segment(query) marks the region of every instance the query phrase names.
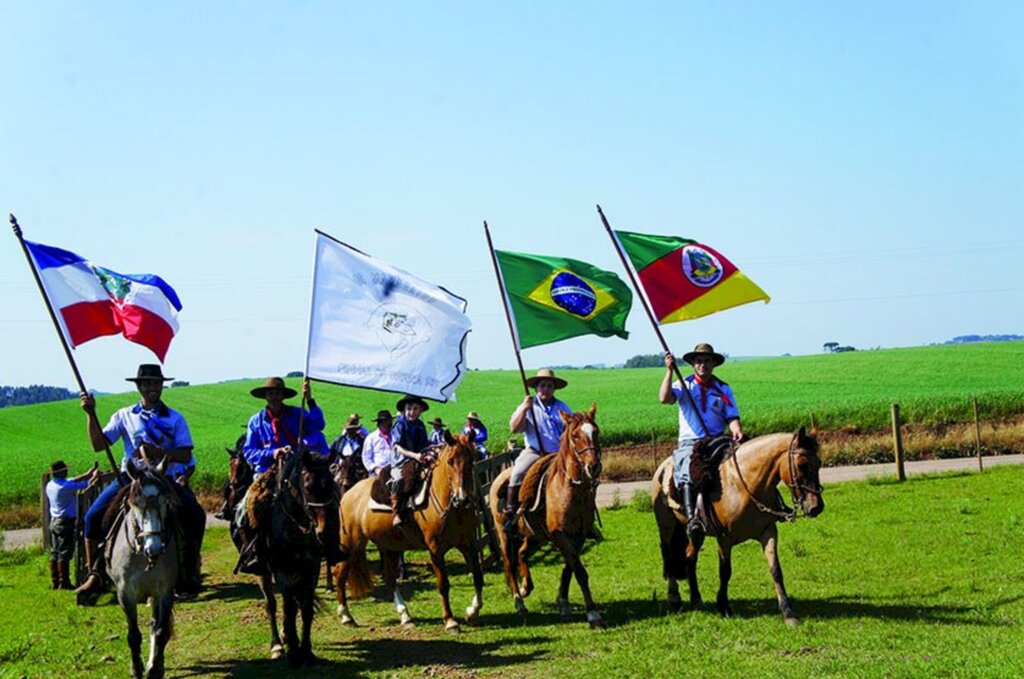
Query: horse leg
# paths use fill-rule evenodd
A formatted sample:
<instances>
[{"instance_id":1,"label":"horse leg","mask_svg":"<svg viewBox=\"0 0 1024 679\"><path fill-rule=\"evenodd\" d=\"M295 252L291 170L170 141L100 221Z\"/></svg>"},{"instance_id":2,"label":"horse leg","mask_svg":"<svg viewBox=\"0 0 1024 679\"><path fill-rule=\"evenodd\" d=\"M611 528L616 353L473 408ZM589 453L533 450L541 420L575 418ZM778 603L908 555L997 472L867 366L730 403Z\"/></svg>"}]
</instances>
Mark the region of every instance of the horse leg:
<instances>
[{"instance_id":1,"label":"horse leg","mask_svg":"<svg viewBox=\"0 0 1024 679\"><path fill-rule=\"evenodd\" d=\"M347 604L347 582L351 566L349 561L347 560L335 565L335 590L337 602L337 614L340 616L342 625L352 627L358 626L351 614Z\"/></svg>"},{"instance_id":2,"label":"horse leg","mask_svg":"<svg viewBox=\"0 0 1024 679\"><path fill-rule=\"evenodd\" d=\"M568 598L569 588L572 579L573 573L572 569L568 563L564 563L562 571L557 602L561 618L567 621L571 616L571 609Z\"/></svg>"},{"instance_id":3,"label":"horse leg","mask_svg":"<svg viewBox=\"0 0 1024 679\"><path fill-rule=\"evenodd\" d=\"M304 665L312 666L317 662L311 646L311 627L314 615L316 581L319 576L319 563L318 561L312 573L313 577L310 582L308 589L304 592L300 610L302 618L302 630L300 656Z\"/></svg>"},{"instance_id":4,"label":"horse leg","mask_svg":"<svg viewBox=\"0 0 1024 679\"><path fill-rule=\"evenodd\" d=\"M119 592L118 598L126 619L127 627L127 641L130 649L132 668L132 676L137 679L143 677L145 668L141 656L141 649L142 635L138 625L137 602L131 597Z\"/></svg>"},{"instance_id":5,"label":"horse leg","mask_svg":"<svg viewBox=\"0 0 1024 679\"><path fill-rule=\"evenodd\" d=\"M435 545L430 551L430 559L437 581L437 587L441 599L444 625L446 630L453 633L458 633L460 630L459 623L454 617L450 607L450 583L445 562L444 553Z\"/></svg>"},{"instance_id":6,"label":"horse leg","mask_svg":"<svg viewBox=\"0 0 1024 679\"><path fill-rule=\"evenodd\" d=\"M278 628L277 619L277 601L270 573L266 573L260 577L260 587L265 599L265 608L269 621L271 633L270 650L270 656L272 660L278 659L282 656L284 651Z\"/></svg>"},{"instance_id":7,"label":"horse leg","mask_svg":"<svg viewBox=\"0 0 1024 679\"><path fill-rule=\"evenodd\" d=\"M471 604L466 610L466 616L467 622L473 622L477 620L480 611L482 607L482 597L484 581L484 577L478 552L475 545L471 544L467 547L460 548L460 551L472 575L474 588L474 595Z\"/></svg>"},{"instance_id":8,"label":"horse leg","mask_svg":"<svg viewBox=\"0 0 1024 679\"><path fill-rule=\"evenodd\" d=\"M408 611L408 607L402 595L397 581L400 551L398 552L381 548L381 553L383 565L385 588L393 592L393 599L397 612L400 617L400 624L404 626L413 626L414 622Z\"/></svg>"},{"instance_id":9,"label":"horse leg","mask_svg":"<svg viewBox=\"0 0 1024 679\"><path fill-rule=\"evenodd\" d=\"M575 576L583 596L587 618L591 628L603 628L604 624L594 602L589 586L589 575L580 558L579 554L585 538L581 537L572 540L563 532L558 531L552 534L552 541L562 554L568 567Z\"/></svg>"},{"instance_id":10,"label":"horse leg","mask_svg":"<svg viewBox=\"0 0 1024 679\"><path fill-rule=\"evenodd\" d=\"M518 589L514 591L514 597L516 609L519 614L525 618L528 612L523 600L532 592L533 586L532 578L528 564L529 540L524 538L519 548L517 556L518 564L518 581L513 573L513 582L518 583Z\"/></svg>"},{"instance_id":11,"label":"horse leg","mask_svg":"<svg viewBox=\"0 0 1024 679\"><path fill-rule=\"evenodd\" d=\"M701 597L697 575L697 567L700 550L702 547L704 538L701 534L697 534L690 542L686 549L686 571L690 595L691 608L698 611L703 605L702 595Z\"/></svg>"},{"instance_id":12,"label":"horse leg","mask_svg":"<svg viewBox=\"0 0 1024 679\"><path fill-rule=\"evenodd\" d=\"M719 588L716 601L716 607L719 613L724 617L730 617L732 613L728 595L728 588L732 573L731 556L732 545L727 543L719 542L718 548L719 568Z\"/></svg>"},{"instance_id":13,"label":"horse leg","mask_svg":"<svg viewBox=\"0 0 1024 679\"><path fill-rule=\"evenodd\" d=\"M299 588L299 583L294 583L286 589L282 587L283 619L284 637L287 648L287 658L290 667L297 668L301 666L302 662L301 646L300 639L297 633L296 622L299 608L295 590Z\"/></svg>"},{"instance_id":14,"label":"horse leg","mask_svg":"<svg viewBox=\"0 0 1024 679\"><path fill-rule=\"evenodd\" d=\"M800 625L801 621L796 615L791 607L785 587L782 571L777 552L777 526L773 523L767 528L758 539L762 546L763 550L776 591L780 610L787 625L792 626Z\"/></svg>"},{"instance_id":15,"label":"horse leg","mask_svg":"<svg viewBox=\"0 0 1024 679\"><path fill-rule=\"evenodd\" d=\"M172 615L174 598L173 589L169 589L160 599L154 599L152 609L152 617L150 625L150 642L149 657L146 675L148 679L159 679L164 676L165 666L165 648L171 636L173 621Z\"/></svg>"}]
</instances>

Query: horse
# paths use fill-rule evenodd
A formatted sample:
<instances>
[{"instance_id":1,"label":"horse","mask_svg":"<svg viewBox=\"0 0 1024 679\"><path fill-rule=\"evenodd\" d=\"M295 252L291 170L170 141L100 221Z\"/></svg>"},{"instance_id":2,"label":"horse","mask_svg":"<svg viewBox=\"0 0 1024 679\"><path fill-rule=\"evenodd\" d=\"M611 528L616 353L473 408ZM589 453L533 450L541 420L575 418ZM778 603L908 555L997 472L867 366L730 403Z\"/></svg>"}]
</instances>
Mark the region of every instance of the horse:
<instances>
[{"instance_id":1,"label":"horse","mask_svg":"<svg viewBox=\"0 0 1024 679\"><path fill-rule=\"evenodd\" d=\"M244 434L238 439L234 448L224 448L229 456L229 476L222 489L223 502L221 508L215 516L230 522L229 533L237 548L242 547L235 523L235 509L252 483L254 474L253 470L246 460L243 451L243 446L246 438Z\"/></svg>"},{"instance_id":2,"label":"horse","mask_svg":"<svg viewBox=\"0 0 1024 679\"><path fill-rule=\"evenodd\" d=\"M137 470L133 464L126 465L132 482L121 491L121 501L112 505L108 515L112 523L108 536L107 573L115 585L117 598L127 621L127 640L131 653L132 677L162 677L164 673L164 651L173 630L174 589L178 575L179 548L177 532L174 527L175 512L180 502L165 473L166 459L154 469ZM139 629L137 607L149 599L151 604L149 661L144 666L141 655L142 636Z\"/></svg>"},{"instance_id":3,"label":"horse","mask_svg":"<svg viewBox=\"0 0 1024 679\"><path fill-rule=\"evenodd\" d=\"M385 586L391 592L402 625L412 625L412 617L397 585L398 557L402 552L412 549L428 549L442 604L444 627L451 632L458 632L460 627L451 610L449 599L449 580L445 560L446 553L453 547L461 553L472 574L474 589L472 603L466 610L467 622L476 621L482 606L483 572L475 542L478 520L473 500L473 467L477 454L474 441L465 435L454 437L445 431L445 444L433 466L429 482L429 498L425 506L413 511L413 521L399 527L393 527L391 511L374 511L370 505L374 479L363 480L346 493L342 502L341 544L350 557L335 568L338 611L343 626L357 626L348 606L348 587L354 599L369 594L373 584L365 553L370 540L377 545L381 553Z\"/></svg>"},{"instance_id":4,"label":"horse","mask_svg":"<svg viewBox=\"0 0 1024 679\"><path fill-rule=\"evenodd\" d=\"M266 524L260 527L259 531L270 531L264 572L258 576L271 629L271 659L279 659L284 651L278 629L275 587L280 591L284 609L282 621L288 661L292 667L315 664L316 658L312 651L310 632L316 605L315 591L320 569L320 560L325 554L338 559L337 490L327 461L314 452L305 449L291 455L277 472L280 476L279 487L269 500L270 509L261 513ZM277 477L267 475L254 485L252 491L265 492ZM297 635L296 616L301 613L302 622L301 637Z\"/></svg>"},{"instance_id":5,"label":"horse","mask_svg":"<svg viewBox=\"0 0 1024 679\"><path fill-rule=\"evenodd\" d=\"M523 485L524 489L532 485L532 481L546 474L546 485L537 486L538 501L525 500L517 521L518 533L524 537L520 542L502 530L498 530L506 581L513 595L517 612L524 617L528 612L523 600L532 592L533 584L527 559L541 544L550 540L562 555L564 562L557 601L562 619L572 616L567 593L574 574L583 594L588 622L592 628L603 628L603 622L592 597L589 585L589 577L580 557L584 541L591 534L596 512L595 497L601 466L598 425L595 420L596 408L595 403L587 412L571 414L561 413L565 426L557 452L539 460L529 471ZM503 510L501 506L512 469L506 469L493 481L489 496L490 506L495 526L502 526Z\"/></svg>"},{"instance_id":6,"label":"horse","mask_svg":"<svg viewBox=\"0 0 1024 679\"><path fill-rule=\"evenodd\" d=\"M724 618L733 615L727 592L732 572L731 551L735 545L755 538L761 544L776 591L779 607L786 623L791 626L801 624L789 601L778 556L778 522L796 519L797 511L786 508L776 488L780 481L789 486L794 505L809 517L817 517L824 509L819 473L818 441L802 427L796 434L778 433L758 437L742 444L724 459L720 464L721 492L717 498L706 498L711 522L719 524L717 532L720 583L716 603L717 610ZM668 581L668 601L676 609L682 606L677 581L684 577L688 580L691 605L695 610L703 606L696 575L698 556L705 537L700 533L691 540L687 538L685 509L669 501L665 493L666 484L671 482L672 462L671 457L663 462L655 473L652 485L652 501L659 532L664 576Z\"/></svg>"}]
</instances>

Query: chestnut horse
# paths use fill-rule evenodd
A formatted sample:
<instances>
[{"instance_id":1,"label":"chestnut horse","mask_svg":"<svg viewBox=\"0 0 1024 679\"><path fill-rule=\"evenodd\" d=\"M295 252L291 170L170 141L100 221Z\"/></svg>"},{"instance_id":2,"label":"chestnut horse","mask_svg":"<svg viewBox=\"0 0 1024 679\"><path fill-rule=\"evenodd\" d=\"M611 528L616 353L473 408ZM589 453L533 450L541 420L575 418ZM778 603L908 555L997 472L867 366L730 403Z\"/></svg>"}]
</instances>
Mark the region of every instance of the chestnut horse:
<instances>
[{"instance_id":1,"label":"chestnut horse","mask_svg":"<svg viewBox=\"0 0 1024 679\"><path fill-rule=\"evenodd\" d=\"M478 519L473 500L473 464L477 458L475 443L465 435L454 437L446 430L445 443L433 467L426 506L413 512L414 522L397 528L392 526L392 512L370 509L370 491L375 479L364 479L348 491L342 501L341 546L350 556L335 568L338 613L344 625L356 626L347 603L347 588L351 587L353 599L365 596L373 587L365 552L370 540L377 545L381 553L385 586L392 595L403 625L411 624L412 619L397 584L398 558L402 552L412 549L428 549L441 600L445 629L454 632L459 631L459 624L452 614L449 601L449 580L445 560L446 553L453 547L461 553L472 574L475 592L472 603L466 610L467 621L476 620L482 605L483 572L475 543Z\"/></svg>"},{"instance_id":2,"label":"chestnut horse","mask_svg":"<svg viewBox=\"0 0 1024 679\"><path fill-rule=\"evenodd\" d=\"M779 433L762 436L744 443L730 453L720 465L722 494L707 505L721 527L718 542L720 584L716 604L717 610L726 617L732 614L728 596L728 585L732 573L731 552L735 545L754 538L761 543L775 587L780 609L787 624L794 626L800 623L789 602L778 557L777 538L777 522L796 519L796 510L787 510L777 489L780 481L789 486L794 503L806 516L815 517L824 510L819 474L818 442L802 428L795 434ZM684 577L688 579L692 607L696 609L702 605L696 574L697 563L704 536L700 533L691 541L687 538L685 510L666 498L663 483L669 483L672 473L672 459L668 458L656 471L652 485L652 499L655 517L659 528L664 577L668 580L668 600L677 609L681 604L677 580Z\"/></svg>"},{"instance_id":3,"label":"chestnut horse","mask_svg":"<svg viewBox=\"0 0 1024 679\"><path fill-rule=\"evenodd\" d=\"M601 462L595 404L587 412L571 414L560 413L565 424L558 451L536 462L529 472L524 483L525 487L542 472L548 476L539 501L525 501L518 519L518 534L524 537L519 541L498 528L506 580L512 592L517 612L525 616L527 612L523 599L532 592L533 586L527 558L540 545L550 540L561 553L565 561L557 600L561 616L567 619L571 614L568 598L569 581L575 576L583 595L588 622L596 629L604 626L590 592L588 573L580 558L583 543L592 530L596 512L595 497ZM502 527L503 505L511 469L505 469L492 483L489 500L495 527Z\"/></svg>"}]
</instances>

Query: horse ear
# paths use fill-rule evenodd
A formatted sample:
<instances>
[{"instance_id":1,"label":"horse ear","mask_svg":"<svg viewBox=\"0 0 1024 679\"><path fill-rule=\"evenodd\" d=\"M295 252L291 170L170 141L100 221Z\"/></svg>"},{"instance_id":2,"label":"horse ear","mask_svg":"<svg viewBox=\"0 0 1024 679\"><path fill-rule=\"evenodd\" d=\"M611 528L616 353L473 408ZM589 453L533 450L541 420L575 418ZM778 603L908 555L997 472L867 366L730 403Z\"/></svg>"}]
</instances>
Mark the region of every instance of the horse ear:
<instances>
[{"instance_id":1,"label":"horse ear","mask_svg":"<svg viewBox=\"0 0 1024 679\"><path fill-rule=\"evenodd\" d=\"M329 469L332 475L337 474L340 469L340 465L336 463L332 463L329 467Z\"/></svg>"},{"instance_id":2,"label":"horse ear","mask_svg":"<svg viewBox=\"0 0 1024 679\"><path fill-rule=\"evenodd\" d=\"M443 434L445 443L450 446L453 446L457 444L457 440L456 440L448 429L444 429L444 433Z\"/></svg>"},{"instance_id":3,"label":"horse ear","mask_svg":"<svg viewBox=\"0 0 1024 679\"><path fill-rule=\"evenodd\" d=\"M810 440L807 434L805 426L801 426L796 435L797 439L797 443L799 447L804 448L808 447Z\"/></svg>"},{"instance_id":4,"label":"horse ear","mask_svg":"<svg viewBox=\"0 0 1024 679\"><path fill-rule=\"evenodd\" d=\"M558 410L559 414L564 423L568 424L572 420L572 415L563 410Z\"/></svg>"},{"instance_id":5,"label":"horse ear","mask_svg":"<svg viewBox=\"0 0 1024 679\"><path fill-rule=\"evenodd\" d=\"M588 412L591 420L595 417L597 408L596 403L597 402L593 402Z\"/></svg>"}]
</instances>

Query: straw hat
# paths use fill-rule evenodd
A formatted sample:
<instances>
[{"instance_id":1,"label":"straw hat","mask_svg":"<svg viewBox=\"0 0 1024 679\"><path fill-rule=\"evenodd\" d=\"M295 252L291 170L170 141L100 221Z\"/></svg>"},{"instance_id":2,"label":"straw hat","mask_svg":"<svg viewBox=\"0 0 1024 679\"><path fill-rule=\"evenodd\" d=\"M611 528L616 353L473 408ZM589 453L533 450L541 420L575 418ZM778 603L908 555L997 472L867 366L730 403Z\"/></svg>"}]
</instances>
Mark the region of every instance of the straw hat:
<instances>
[{"instance_id":1,"label":"straw hat","mask_svg":"<svg viewBox=\"0 0 1024 679\"><path fill-rule=\"evenodd\" d=\"M555 390L567 387L567 381L563 379L556 377L553 370L545 368L537 371L536 375L529 378L526 381L527 386L531 388L535 388L538 382L545 379L549 379L553 381Z\"/></svg>"},{"instance_id":2,"label":"straw hat","mask_svg":"<svg viewBox=\"0 0 1024 679\"><path fill-rule=\"evenodd\" d=\"M470 411L466 416L466 420L473 420L479 422L483 422L476 411Z\"/></svg>"}]
</instances>

